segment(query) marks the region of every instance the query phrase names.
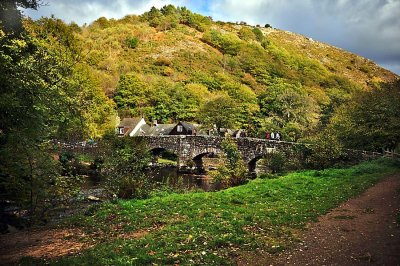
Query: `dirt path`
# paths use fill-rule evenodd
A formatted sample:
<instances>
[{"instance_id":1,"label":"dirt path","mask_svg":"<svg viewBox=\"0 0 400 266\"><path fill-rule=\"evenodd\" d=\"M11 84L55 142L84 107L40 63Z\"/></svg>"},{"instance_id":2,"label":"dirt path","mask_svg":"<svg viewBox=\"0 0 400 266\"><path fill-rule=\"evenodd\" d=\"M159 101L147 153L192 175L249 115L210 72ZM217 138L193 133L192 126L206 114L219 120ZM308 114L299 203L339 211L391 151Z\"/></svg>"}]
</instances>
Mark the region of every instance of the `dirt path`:
<instances>
[{"instance_id":1,"label":"dirt path","mask_svg":"<svg viewBox=\"0 0 400 266\"><path fill-rule=\"evenodd\" d=\"M115 228L112 235L96 235L95 233L91 235L87 235L77 228L73 229L44 229L21 231L0 235L0 265L17 265L21 258L25 256L50 260L67 255L78 254L84 250L102 241L101 236L106 237L109 239L114 238L130 239L143 237L153 230L159 230L163 225L156 225L145 229L126 233Z\"/></svg>"},{"instance_id":2,"label":"dirt path","mask_svg":"<svg viewBox=\"0 0 400 266\"><path fill-rule=\"evenodd\" d=\"M267 254L260 254L252 259L247 259L239 265L372 265L400 265L400 227L396 222L396 216L400 211L400 174L396 174L385 179L359 196L344 203L326 215L320 217L318 222L310 224L308 229L302 237L303 241L295 248L274 256Z\"/></svg>"},{"instance_id":3,"label":"dirt path","mask_svg":"<svg viewBox=\"0 0 400 266\"><path fill-rule=\"evenodd\" d=\"M0 235L0 265L16 265L19 260L24 256L28 256L40 258L49 259L69 254L74 254L78 252L82 249L91 246L78 241L78 239L85 235L78 230L64 229L57 229L45 230L32 231L23 231Z\"/></svg>"}]
</instances>

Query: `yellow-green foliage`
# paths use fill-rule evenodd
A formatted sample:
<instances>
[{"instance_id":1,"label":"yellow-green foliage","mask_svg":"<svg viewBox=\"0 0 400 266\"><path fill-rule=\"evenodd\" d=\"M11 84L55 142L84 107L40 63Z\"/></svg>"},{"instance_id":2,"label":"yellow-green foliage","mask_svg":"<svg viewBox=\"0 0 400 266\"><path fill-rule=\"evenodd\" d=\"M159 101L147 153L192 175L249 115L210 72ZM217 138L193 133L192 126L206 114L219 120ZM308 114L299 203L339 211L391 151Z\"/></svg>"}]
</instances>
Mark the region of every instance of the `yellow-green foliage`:
<instances>
[{"instance_id":1,"label":"yellow-green foliage","mask_svg":"<svg viewBox=\"0 0 400 266\"><path fill-rule=\"evenodd\" d=\"M81 40L85 63L90 66L103 89L117 104L120 115L133 115L144 114L148 120L155 119L171 122L182 119L186 119L200 122L198 111L210 98L225 91L242 111L236 122L236 128L248 128L251 134L256 135L273 128L282 129L283 134L295 139L313 131L319 124L326 125L336 108L349 100L354 91L366 90L368 82L392 81L397 77L367 60L339 49L312 40L299 35L270 28L255 27L222 22L214 23L210 18L195 14L185 8L179 8L169 5L159 9L153 8L141 16L127 16L119 20L110 20L100 18L80 31L75 30L76 34ZM127 76L136 76L141 78L141 88L145 93L135 99L123 96L120 89L128 84L123 84ZM262 105L264 98L274 90L279 94L272 98L275 109ZM298 109L289 114L287 108L281 104L290 104L299 103L291 109ZM277 112L278 108L287 112Z\"/></svg>"}]
</instances>

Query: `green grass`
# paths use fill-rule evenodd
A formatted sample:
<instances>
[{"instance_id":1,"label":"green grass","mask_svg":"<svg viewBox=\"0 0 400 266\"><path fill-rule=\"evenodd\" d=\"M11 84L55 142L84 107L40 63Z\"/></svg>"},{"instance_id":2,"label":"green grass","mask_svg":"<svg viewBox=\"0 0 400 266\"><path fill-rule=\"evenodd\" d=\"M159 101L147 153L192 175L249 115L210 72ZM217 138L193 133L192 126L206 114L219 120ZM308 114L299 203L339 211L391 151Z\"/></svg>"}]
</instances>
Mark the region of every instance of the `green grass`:
<instances>
[{"instance_id":1,"label":"green grass","mask_svg":"<svg viewBox=\"0 0 400 266\"><path fill-rule=\"evenodd\" d=\"M177 161L172 160L163 158L158 158L158 163L161 164L172 165L176 166L177 165Z\"/></svg>"},{"instance_id":2,"label":"green grass","mask_svg":"<svg viewBox=\"0 0 400 266\"><path fill-rule=\"evenodd\" d=\"M362 164L346 169L330 169L322 171L305 171L293 173L276 179L256 179L245 185L217 192L177 194L143 200L121 200L111 203L106 203L97 210L91 212L91 216L77 216L67 222L82 227L90 237L96 236L99 244L77 256L63 258L52 263L56 265L167 265L179 264L184 265L226 265L233 264L239 250L244 251L265 250L272 253L278 252L294 244L298 239L296 235L308 222L314 220L347 199L357 195L378 181L384 176L397 171L399 167L381 160ZM117 235L150 228L150 233L141 238L133 239L120 239Z\"/></svg>"}]
</instances>

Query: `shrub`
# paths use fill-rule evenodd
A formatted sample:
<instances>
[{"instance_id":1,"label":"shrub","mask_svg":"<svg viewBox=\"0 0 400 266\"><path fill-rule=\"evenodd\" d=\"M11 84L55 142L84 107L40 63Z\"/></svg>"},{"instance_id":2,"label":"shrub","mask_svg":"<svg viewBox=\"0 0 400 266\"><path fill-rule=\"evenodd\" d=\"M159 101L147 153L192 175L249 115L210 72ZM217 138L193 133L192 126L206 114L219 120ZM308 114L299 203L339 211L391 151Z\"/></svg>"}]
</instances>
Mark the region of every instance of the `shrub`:
<instances>
[{"instance_id":1,"label":"shrub","mask_svg":"<svg viewBox=\"0 0 400 266\"><path fill-rule=\"evenodd\" d=\"M261 42L264 38L264 36L262 32L259 28L255 28L252 30L257 40L257 41Z\"/></svg>"},{"instance_id":2,"label":"shrub","mask_svg":"<svg viewBox=\"0 0 400 266\"><path fill-rule=\"evenodd\" d=\"M162 56L160 56L160 58L159 56L154 64L158 66L171 66L172 64L171 60L169 58Z\"/></svg>"},{"instance_id":3,"label":"shrub","mask_svg":"<svg viewBox=\"0 0 400 266\"><path fill-rule=\"evenodd\" d=\"M264 38L261 43L261 46L265 49L267 49L268 45L269 47L270 41Z\"/></svg>"},{"instance_id":4,"label":"shrub","mask_svg":"<svg viewBox=\"0 0 400 266\"><path fill-rule=\"evenodd\" d=\"M312 144L309 148L308 157L307 155L306 162L309 167L316 169L323 169L334 166L338 164L343 154L343 150L341 145L336 136L329 132L323 131L317 136L312 139Z\"/></svg>"},{"instance_id":5,"label":"shrub","mask_svg":"<svg viewBox=\"0 0 400 266\"><path fill-rule=\"evenodd\" d=\"M256 38L256 36L253 31L248 28L249 27L243 27L239 30L238 35L238 37L243 40L247 41L251 40L255 40Z\"/></svg>"},{"instance_id":6,"label":"shrub","mask_svg":"<svg viewBox=\"0 0 400 266\"><path fill-rule=\"evenodd\" d=\"M226 34L222 34L222 33L215 30L210 30L204 34L202 40L212 46L219 50L224 54L235 56L238 54L241 48L241 40L235 35L227 33Z\"/></svg>"},{"instance_id":7,"label":"shrub","mask_svg":"<svg viewBox=\"0 0 400 266\"><path fill-rule=\"evenodd\" d=\"M237 185L245 183L247 173L245 165L237 145L231 137L227 137L221 142L221 147L224 152L224 159L223 157L224 164L218 168L216 172L212 173L212 176L218 181L227 185Z\"/></svg>"},{"instance_id":8,"label":"shrub","mask_svg":"<svg viewBox=\"0 0 400 266\"><path fill-rule=\"evenodd\" d=\"M150 155L146 149L144 143L134 138L119 138L111 134L104 138L101 148L104 152L104 162L101 174L105 179L106 188L110 194L114 194L121 198L146 198L150 191L150 184L145 175L145 171L150 161Z\"/></svg>"},{"instance_id":9,"label":"shrub","mask_svg":"<svg viewBox=\"0 0 400 266\"><path fill-rule=\"evenodd\" d=\"M139 39L136 37L131 37L133 38L128 38L126 41L127 44L129 48L134 49L137 47L139 43Z\"/></svg>"},{"instance_id":10,"label":"shrub","mask_svg":"<svg viewBox=\"0 0 400 266\"><path fill-rule=\"evenodd\" d=\"M268 168L273 172L271 173L277 173L281 172L285 169L286 155L284 152L279 151L277 152L272 153L268 155L267 156L265 162L266 163Z\"/></svg>"}]
</instances>

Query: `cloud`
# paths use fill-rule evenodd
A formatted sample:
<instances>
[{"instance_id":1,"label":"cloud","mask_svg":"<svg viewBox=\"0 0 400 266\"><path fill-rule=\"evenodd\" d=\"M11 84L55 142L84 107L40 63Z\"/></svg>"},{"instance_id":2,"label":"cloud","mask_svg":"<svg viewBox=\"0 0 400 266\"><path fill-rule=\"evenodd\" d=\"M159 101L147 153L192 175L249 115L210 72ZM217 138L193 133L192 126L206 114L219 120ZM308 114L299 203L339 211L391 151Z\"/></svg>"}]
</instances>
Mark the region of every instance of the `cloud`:
<instances>
[{"instance_id":1,"label":"cloud","mask_svg":"<svg viewBox=\"0 0 400 266\"><path fill-rule=\"evenodd\" d=\"M183 6L188 1L182 0L165 0L161 1L153 0L115 0L111 1L103 0L73 0L65 1L47 0L47 5L40 7L37 11L33 10L25 10L25 14L35 19L39 18L43 16L47 17L53 14L57 17L62 19L67 22L73 21L81 25L85 23L89 24L100 17L113 18L118 19L130 14L141 14L149 10L153 6L160 8L165 5L171 4Z\"/></svg>"},{"instance_id":2,"label":"cloud","mask_svg":"<svg viewBox=\"0 0 400 266\"><path fill-rule=\"evenodd\" d=\"M212 16L214 20L231 21L245 21L252 25L269 23L274 27L302 34L339 47L371 59L384 66L390 66L391 70L400 74L400 0L282 0L278 1L272 0L221 0L217 1L207 0L116 0L112 1L100 0L71 0L67 1L47 0L49 5L41 8L37 11L25 11L29 16L36 18L53 14L67 22L74 21L79 24L90 23L102 16L109 18L120 18L129 14L141 14L154 6L159 8L168 4L173 4L177 6L186 6L194 12Z\"/></svg>"},{"instance_id":3,"label":"cloud","mask_svg":"<svg viewBox=\"0 0 400 266\"><path fill-rule=\"evenodd\" d=\"M290 1L256 0L237 1L231 0L214 1L210 9L213 17L216 19L236 21L246 21L251 24L264 24L268 23L275 27L302 34L339 47L371 59L384 66L389 66L392 71L400 74L400 0L371 0L367 1L359 0L294 0Z\"/></svg>"}]
</instances>

